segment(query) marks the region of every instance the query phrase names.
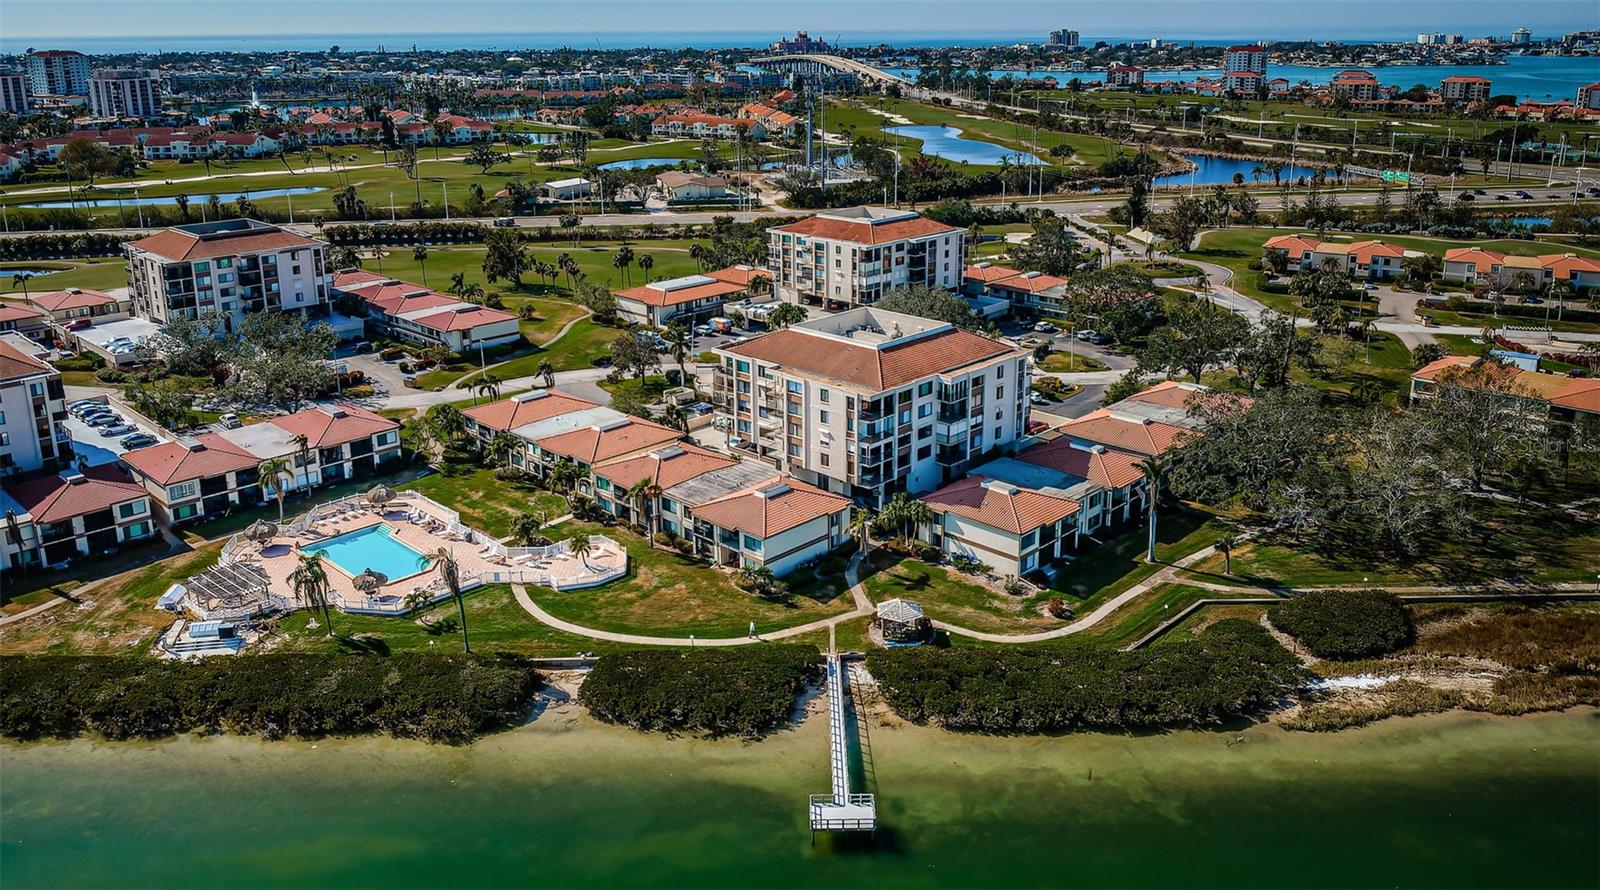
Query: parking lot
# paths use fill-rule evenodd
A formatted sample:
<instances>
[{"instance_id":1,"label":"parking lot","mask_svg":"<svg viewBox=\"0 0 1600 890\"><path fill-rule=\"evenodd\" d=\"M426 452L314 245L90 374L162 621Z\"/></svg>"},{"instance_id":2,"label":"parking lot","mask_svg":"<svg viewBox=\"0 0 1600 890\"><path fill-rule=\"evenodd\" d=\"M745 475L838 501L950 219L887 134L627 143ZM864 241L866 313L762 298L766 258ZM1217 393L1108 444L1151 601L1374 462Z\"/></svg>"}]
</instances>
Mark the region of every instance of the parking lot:
<instances>
[{"instance_id":1,"label":"parking lot","mask_svg":"<svg viewBox=\"0 0 1600 890\"><path fill-rule=\"evenodd\" d=\"M107 406L132 429L111 436L102 435L103 427L94 426L75 413L70 413L64 426L73 440L73 450L85 465L96 466L113 462L130 449L121 443L124 438L138 434L148 435L158 442L169 441L171 436L117 400L111 400Z\"/></svg>"}]
</instances>

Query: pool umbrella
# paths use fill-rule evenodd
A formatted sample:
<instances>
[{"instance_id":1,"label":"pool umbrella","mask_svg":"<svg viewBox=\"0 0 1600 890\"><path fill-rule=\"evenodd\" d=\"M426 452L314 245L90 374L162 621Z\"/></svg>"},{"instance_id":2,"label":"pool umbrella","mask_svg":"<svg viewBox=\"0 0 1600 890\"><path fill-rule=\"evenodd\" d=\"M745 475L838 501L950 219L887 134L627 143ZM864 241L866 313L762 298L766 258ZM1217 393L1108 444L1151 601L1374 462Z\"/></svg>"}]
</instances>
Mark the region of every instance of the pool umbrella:
<instances>
[{"instance_id":1,"label":"pool umbrella","mask_svg":"<svg viewBox=\"0 0 1600 890\"><path fill-rule=\"evenodd\" d=\"M395 491L387 486L380 484L369 491L366 495L367 501L378 508L397 497Z\"/></svg>"},{"instance_id":2,"label":"pool umbrella","mask_svg":"<svg viewBox=\"0 0 1600 890\"><path fill-rule=\"evenodd\" d=\"M261 519L252 524L247 531L247 535L252 541L265 542L270 540L278 534L278 526L274 523L265 519Z\"/></svg>"},{"instance_id":3,"label":"pool umbrella","mask_svg":"<svg viewBox=\"0 0 1600 890\"><path fill-rule=\"evenodd\" d=\"M367 593L375 591L388 581L387 576L368 567L365 571L353 578L353 583L357 590Z\"/></svg>"}]
</instances>

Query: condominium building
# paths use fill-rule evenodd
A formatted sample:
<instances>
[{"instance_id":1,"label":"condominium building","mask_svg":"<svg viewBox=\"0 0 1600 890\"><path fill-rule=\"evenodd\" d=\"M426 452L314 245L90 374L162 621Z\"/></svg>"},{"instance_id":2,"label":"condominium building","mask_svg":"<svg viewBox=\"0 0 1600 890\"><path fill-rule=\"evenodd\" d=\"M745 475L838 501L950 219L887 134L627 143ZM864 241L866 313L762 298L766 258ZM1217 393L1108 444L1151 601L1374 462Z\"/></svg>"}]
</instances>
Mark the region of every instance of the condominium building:
<instances>
[{"instance_id":1,"label":"condominium building","mask_svg":"<svg viewBox=\"0 0 1600 890\"><path fill-rule=\"evenodd\" d=\"M720 364L713 375L714 403L729 423L730 445L736 452L756 457L805 482L877 506L896 491L924 492L955 478L979 456L1011 449L1024 435L1030 379L1028 352L1006 343L925 318L860 306L715 350Z\"/></svg>"},{"instance_id":2,"label":"condominium building","mask_svg":"<svg viewBox=\"0 0 1600 890\"><path fill-rule=\"evenodd\" d=\"M0 339L0 477L62 465L71 456L70 437L62 426L67 418L60 372L41 360Z\"/></svg>"},{"instance_id":3,"label":"condominium building","mask_svg":"<svg viewBox=\"0 0 1600 890\"><path fill-rule=\"evenodd\" d=\"M1251 73L1264 76L1266 72L1266 49L1258 45L1238 45L1227 48L1224 55L1224 74Z\"/></svg>"},{"instance_id":4,"label":"condominium building","mask_svg":"<svg viewBox=\"0 0 1600 890\"><path fill-rule=\"evenodd\" d=\"M89 96L91 109L96 116L109 118L128 117L144 118L158 116L161 111L161 96L160 83L154 72L140 69L95 69L89 83Z\"/></svg>"},{"instance_id":5,"label":"condominium building","mask_svg":"<svg viewBox=\"0 0 1600 890\"><path fill-rule=\"evenodd\" d=\"M271 225L246 218L174 227L125 245L134 315L161 324L180 314L193 318L216 312L229 327L238 325L246 312L281 310L305 312L328 303L332 277L326 265L326 244Z\"/></svg>"},{"instance_id":6,"label":"condominium building","mask_svg":"<svg viewBox=\"0 0 1600 890\"><path fill-rule=\"evenodd\" d=\"M1140 88L1144 85L1145 69L1136 66L1121 65L1112 65L1107 68L1105 86L1119 88Z\"/></svg>"},{"instance_id":7,"label":"condominium building","mask_svg":"<svg viewBox=\"0 0 1600 890\"><path fill-rule=\"evenodd\" d=\"M88 57L75 51L58 51L49 50L30 53L25 57L31 95L80 96L88 94L91 74Z\"/></svg>"},{"instance_id":8,"label":"condominium building","mask_svg":"<svg viewBox=\"0 0 1600 890\"><path fill-rule=\"evenodd\" d=\"M0 569L51 566L115 552L119 547L152 537L156 532L148 494L122 469L113 463L79 470L68 470L7 483L0 491L0 513L6 517L0 528Z\"/></svg>"},{"instance_id":9,"label":"condominium building","mask_svg":"<svg viewBox=\"0 0 1600 890\"><path fill-rule=\"evenodd\" d=\"M439 346L459 354L515 342L522 338L517 316L503 311L463 301L456 297L439 293L425 287L361 270L346 270L333 275L335 293L361 298L367 309L365 326L369 334L387 336L427 346Z\"/></svg>"},{"instance_id":10,"label":"condominium building","mask_svg":"<svg viewBox=\"0 0 1600 890\"><path fill-rule=\"evenodd\" d=\"M1487 100L1491 94L1492 85L1489 79L1476 76L1452 76L1442 79L1440 87L1440 98L1447 103L1466 104Z\"/></svg>"},{"instance_id":11,"label":"condominium building","mask_svg":"<svg viewBox=\"0 0 1600 890\"><path fill-rule=\"evenodd\" d=\"M822 212L806 220L769 229L768 269L773 273L774 292L784 301L839 309L872 304L893 286L918 284L955 291L962 281L965 230L927 219L913 211L863 206Z\"/></svg>"},{"instance_id":12,"label":"condominium building","mask_svg":"<svg viewBox=\"0 0 1600 890\"><path fill-rule=\"evenodd\" d=\"M1067 29L1056 29L1049 32L1047 47L1054 48L1071 48L1079 46L1079 31Z\"/></svg>"},{"instance_id":13,"label":"condominium building","mask_svg":"<svg viewBox=\"0 0 1600 890\"><path fill-rule=\"evenodd\" d=\"M1330 83L1330 94L1338 98L1345 98L1356 101L1366 101L1375 100L1381 97L1382 86L1374 75L1364 70L1354 69L1339 72L1332 77Z\"/></svg>"},{"instance_id":14,"label":"condominium building","mask_svg":"<svg viewBox=\"0 0 1600 890\"><path fill-rule=\"evenodd\" d=\"M1511 43L1514 45L1524 45L1531 44L1532 40L1532 31L1527 28L1518 28L1513 30L1511 37Z\"/></svg>"},{"instance_id":15,"label":"condominium building","mask_svg":"<svg viewBox=\"0 0 1600 890\"><path fill-rule=\"evenodd\" d=\"M1576 106L1581 109L1600 110L1600 81L1579 87L1576 96Z\"/></svg>"},{"instance_id":16,"label":"condominium building","mask_svg":"<svg viewBox=\"0 0 1600 890\"><path fill-rule=\"evenodd\" d=\"M21 116L29 113L30 107L28 96L28 81L23 73L10 69L0 69L0 113L11 114Z\"/></svg>"}]
</instances>

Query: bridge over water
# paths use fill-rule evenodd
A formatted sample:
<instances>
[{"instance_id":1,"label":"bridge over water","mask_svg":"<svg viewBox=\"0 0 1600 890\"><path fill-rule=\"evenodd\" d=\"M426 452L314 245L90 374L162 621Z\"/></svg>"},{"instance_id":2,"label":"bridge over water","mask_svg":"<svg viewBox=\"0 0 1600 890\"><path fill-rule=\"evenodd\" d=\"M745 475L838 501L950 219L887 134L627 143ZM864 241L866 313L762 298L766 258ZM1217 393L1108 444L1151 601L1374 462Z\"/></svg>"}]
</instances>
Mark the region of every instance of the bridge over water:
<instances>
[{"instance_id":1,"label":"bridge over water","mask_svg":"<svg viewBox=\"0 0 1600 890\"><path fill-rule=\"evenodd\" d=\"M750 60L748 64L770 71L782 73L797 73L804 77L848 75L866 81L910 87L911 83L903 78L861 62L831 54L794 54L763 57Z\"/></svg>"}]
</instances>

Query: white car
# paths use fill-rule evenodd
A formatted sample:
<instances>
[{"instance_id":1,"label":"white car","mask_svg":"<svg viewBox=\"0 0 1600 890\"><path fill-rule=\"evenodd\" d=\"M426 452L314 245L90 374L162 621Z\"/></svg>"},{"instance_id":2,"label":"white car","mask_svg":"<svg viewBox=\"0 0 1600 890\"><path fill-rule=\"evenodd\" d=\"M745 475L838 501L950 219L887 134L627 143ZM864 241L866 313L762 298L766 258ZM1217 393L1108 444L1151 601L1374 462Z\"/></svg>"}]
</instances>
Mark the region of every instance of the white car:
<instances>
[{"instance_id":1,"label":"white car","mask_svg":"<svg viewBox=\"0 0 1600 890\"><path fill-rule=\"evenodd\" d=\"M1035 332L1048 334L1057 332L1058 328L1054 325L1048 322L1041 321L1032 326Z\"/></svg>"},{"instance_id":2,"label":"white car","mask_svg":"<svg viewBox=\"0 0 1600 890\"><path fill-rule=\"evenodd\" d=\"M100 430L101 437L113 437L126 435L137 432L137 428L134 426L125 422L119 422Z\"/></svg>"}]
</instances>

